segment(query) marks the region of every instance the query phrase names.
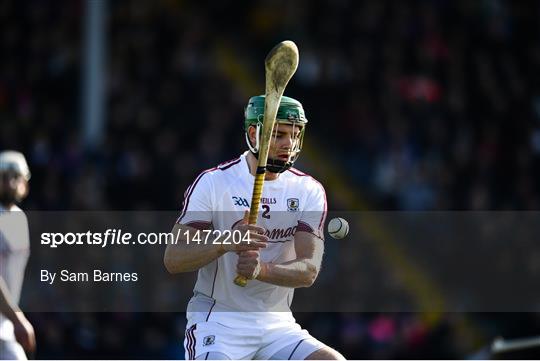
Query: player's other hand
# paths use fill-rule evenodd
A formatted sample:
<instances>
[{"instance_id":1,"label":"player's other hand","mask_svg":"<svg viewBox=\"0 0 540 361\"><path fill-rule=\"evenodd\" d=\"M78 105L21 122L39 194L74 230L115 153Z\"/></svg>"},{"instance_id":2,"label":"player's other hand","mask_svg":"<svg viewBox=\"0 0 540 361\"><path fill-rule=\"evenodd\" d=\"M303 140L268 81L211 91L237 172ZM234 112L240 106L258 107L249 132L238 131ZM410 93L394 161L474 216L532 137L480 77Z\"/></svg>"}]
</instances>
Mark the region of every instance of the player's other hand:
<instances>
[{"instance_id":1,"label":"player's other hand","mask_svg":"<svg viewBox=\"0 0 540 361\"><path fill-rule=\"evenodd\" d=\"M17 312L17 316L13 323L14 325L14 331L16 339L19 342L26 352L33 353L36 347L36 343L34 329L30 322L26 318L22 312Z\"/></svg>"},{"instance_id":2,"label":"player's other hand","mask_svg":"<svg viewBox=\"0 0 540 361\"><path fill-rule=\"evenodd\" d=\"M241 252L237 255L239 256L237 266L237 274L245 277L248 279L253 279L257 278L261 271L262 263L260 260L260 255L258 251L251 250L249 251Z\"/></svg>"},{"instance_id":3,"label":"player's other hand","mask_svg":"<svg viewBox=\"0 0 540 361\"><path fill-rule=\"evenodd\" d=\"M244 218L233 227L232 231L239 231L242 235L241 239L246 241L243 241L237 244L231 244L223 245L226 252L231 251L240 252L250 250L256 250L267 247L268 237L264 235L265 231L263 227L248 224L249 216L249 212L245 210ZM247 241L245 236L247 234L249 234L249 242Z\"/></svg>"}]
</instances>

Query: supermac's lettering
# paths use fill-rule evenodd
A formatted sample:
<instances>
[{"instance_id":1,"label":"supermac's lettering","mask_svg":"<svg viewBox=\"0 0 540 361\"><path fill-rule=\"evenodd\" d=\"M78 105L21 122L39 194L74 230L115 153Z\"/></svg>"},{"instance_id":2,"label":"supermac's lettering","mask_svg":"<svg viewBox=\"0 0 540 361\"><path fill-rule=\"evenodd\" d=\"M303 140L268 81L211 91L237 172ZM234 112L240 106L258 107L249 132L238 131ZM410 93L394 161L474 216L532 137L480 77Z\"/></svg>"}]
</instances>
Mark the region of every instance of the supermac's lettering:
<instances>
[{"instance_id":1,"label":"supermac's lettering","mask_svg":"<svg viewBox=\"0 0 540 361\"><path fill-rule=\"evenodd\" d=\"M189 230L185 230L182 234L187 244L215 244L213 245L222 244L239 244L243 242L250 243L249 233L242 234L242 232L238 230L223 230L225 231L217 230L197 230L193 231ZM175 240L178 241L178 234Z\"/></svg>"}]
</instances>

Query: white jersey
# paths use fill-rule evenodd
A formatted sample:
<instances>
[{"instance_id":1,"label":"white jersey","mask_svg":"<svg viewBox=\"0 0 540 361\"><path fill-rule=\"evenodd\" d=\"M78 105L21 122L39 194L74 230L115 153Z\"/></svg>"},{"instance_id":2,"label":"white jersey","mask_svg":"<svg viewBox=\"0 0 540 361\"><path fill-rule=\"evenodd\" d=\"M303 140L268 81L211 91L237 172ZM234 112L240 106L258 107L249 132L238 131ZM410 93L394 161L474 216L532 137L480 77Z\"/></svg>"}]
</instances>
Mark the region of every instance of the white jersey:
<instances>
[{"instance_id":1,"label":"white jersey","mask_svg":"<svg viewBox=\"0 0 540 361\"><path fill-rule=\"evenodd\" d=\"M261 250L260 257L263 262L281 263L295 259L294 236L296 231L310 232L323 240L323 228L327 208L325 192L323 186L310 176L292 168L283 173L275 180L265 181L257 225L265 228L269 241L268 247ZM236 159L207 170L200 174L186 192L183 209L177 222L200 229L209 228L216 230L231 230L234 225L243 218L244 212L249 209L253 189L254 177L249 170L246 152ZM220 311L231 312L262 312L280 314L279 318L292 317L290 310L294 289L274 285L256 280L250 280L244 289L234 284L238 256L233 252L228 252L207 265L199 269L193 297L188 306L188 312L205 312L215 314Z\"/></svg>"},{"instance_id":2,"label":"white jersey","mask_svg":"<svg viewBox=\"0 0 540 361\"><path fill-rule=\"evenodd\" d=\"M30 251L29 235L27 218L20 208L14 206L8 210L0 206L0 275L4 280L15 304L18 304L23 282L25 270ZM0 314L0 340L14 340L13 326L12 322Z\"/></svg>"}]
</instances>

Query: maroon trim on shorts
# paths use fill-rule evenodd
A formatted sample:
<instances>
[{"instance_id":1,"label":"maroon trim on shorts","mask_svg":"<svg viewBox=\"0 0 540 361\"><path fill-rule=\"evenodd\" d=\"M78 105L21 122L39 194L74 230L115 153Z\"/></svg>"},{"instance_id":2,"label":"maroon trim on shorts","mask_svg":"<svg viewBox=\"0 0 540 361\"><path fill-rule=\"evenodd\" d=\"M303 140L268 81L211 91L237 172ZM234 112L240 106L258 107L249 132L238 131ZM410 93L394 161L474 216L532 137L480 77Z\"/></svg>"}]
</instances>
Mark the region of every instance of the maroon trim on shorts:
<instances>
[{"instance_id":1,"label":"maroon trim on shorts","mask_svg":"<svg viewBox=\"0 0 540 361\"><path fill-rule=\"evenodd\" d=\"M194 335L194 331L196 328L196 324L193 324L186 332L186 337L188 341L187 342L186 347L188 354L188 359L193 360L195 359L195 351L196 339Z\"/></svg>"},{"instance_id":2,"label":"maroon trim on shorts","mask_svg":"<svg viewBox=\"0 0 540 361\"><path fill-rule=\"evenodd\" d=\"M185 334L186 343L185 348L187 355L187 359L191 358L190 357L189 351L190 343L189 333L189 329L186 329Z\"/></svg>"},{"instance_id":3,"label":"maroon trim on shorts","mask_svg":"<svg viewBox=\"0 0 540 361\"><path fill-rule=\"evenodd\" d=\"M196 338L194 334L194 332L196 329L196 324L194 324L191 332L193 339L193 344L192 348L193 358L195 361L196 357Z\"/></svg>"},{"instance_id":4,"label":"maroon trim on shorts","mask_svg":"<svg viewBox=\"0 0 540 361\"><path fill-rule=\"evenodd\" d=\"M192 345L193 347L193 337L191 333L193 325L188 331L188 337L189 341L188 348L188 358L190 359L194 359L193 354Z\"/></svg>"}]
</instances>

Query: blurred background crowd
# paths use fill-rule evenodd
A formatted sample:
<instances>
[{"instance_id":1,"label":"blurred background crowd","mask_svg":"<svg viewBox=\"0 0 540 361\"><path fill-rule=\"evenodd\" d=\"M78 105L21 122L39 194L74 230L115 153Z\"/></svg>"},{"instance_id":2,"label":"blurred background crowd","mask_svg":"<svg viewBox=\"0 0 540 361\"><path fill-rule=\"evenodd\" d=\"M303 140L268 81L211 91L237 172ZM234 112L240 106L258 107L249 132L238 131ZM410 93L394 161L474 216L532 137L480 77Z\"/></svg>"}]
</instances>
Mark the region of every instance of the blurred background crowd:
<instances>
[{"instance_id":1,"label":"blurred background crowd","mask_svg":"<svg viewBox=\"0 0 540 361\"><path fill-rule=\"evenodd\" d=\"M121 0L106 2L105 138L94 144L85 143L82 131L85 1L3 1L0 8L0 149L15 149L26 153L32 172L31 191L22 208L29 210L179 210L184 192L199 172L236 156L245 149L243 137L243 109L249 97L263 92L263 58L274 44L284 39L294 40L300 48L300 66L286 93L302 101L309 120L305 153L297 165L325 184L331 210L540 210L540 81L540 3L532 1L381 1L238 1L234 2ZM540 333L539 314L443 314L436 317L405 313L299 313L296 319L313 333L351 358L418 358L485 357L481 348L499 334L514 337ZM177 314L113 313L30 313L38 335L38 358L182 358L184 316L181 304ZM332 181L327 171L340 175L362 202L345 203L341 185ZM332 166L322 171L316 166L319 161Z\"/></svg>"}]
</instances>

